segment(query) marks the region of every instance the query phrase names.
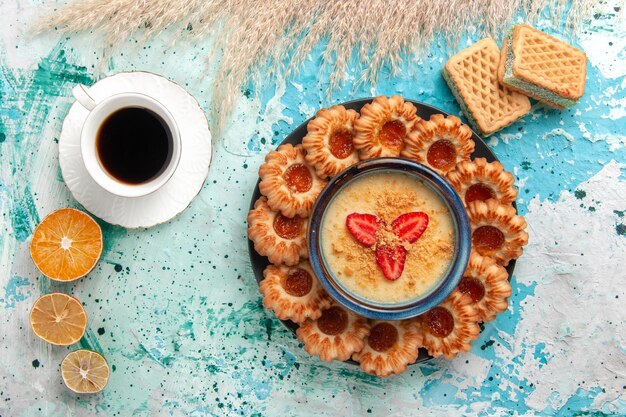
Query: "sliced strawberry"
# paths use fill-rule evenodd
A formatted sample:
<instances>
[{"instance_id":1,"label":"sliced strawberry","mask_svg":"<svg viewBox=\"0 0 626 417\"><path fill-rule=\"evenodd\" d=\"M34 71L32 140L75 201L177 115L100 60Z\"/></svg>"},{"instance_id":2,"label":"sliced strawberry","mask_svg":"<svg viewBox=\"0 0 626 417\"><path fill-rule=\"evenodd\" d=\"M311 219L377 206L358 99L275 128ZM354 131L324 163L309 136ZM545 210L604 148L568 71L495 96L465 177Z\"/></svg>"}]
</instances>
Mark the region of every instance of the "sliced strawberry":
<instances>
[{"instance_id":1,"label":"sliced strawberry","mask_svg":"<svg viewBox=\"0 0 626 417\"><path fill-rule=\"evenodd\" d=\"M392 246L388 245L382 245L377 247L376 252L376 260L384 275L389 280L394 281L402 275L406 259L406 250L403 246L397 245Z\"/></svg>"},{"instance_id":2,"label":"sliced strawberry","mask_svg":"<svg viewBox=\"0 0 626 417\"><path fill-rule=\"evenodd\" d=\"M429 221L429 216L423 212L409 212L411 213L406 213L399 216L392 222L392 229L395 235L404 240L410 243L412 243L418 240L427 228Z\"/></svg>"},{"instance_id":3,"label":"sliced strawberry","mask_svg":"<svg viewBox=\"0 0 626 417\"><path fill-rule=\"evenodd\" d=\"M349 231L356 240L364 246L370 247L376 243L376 233L383 224L383 222L376 216L371 214L353 213L346 217L346 225Z\"/></svg>"}]
</instances>

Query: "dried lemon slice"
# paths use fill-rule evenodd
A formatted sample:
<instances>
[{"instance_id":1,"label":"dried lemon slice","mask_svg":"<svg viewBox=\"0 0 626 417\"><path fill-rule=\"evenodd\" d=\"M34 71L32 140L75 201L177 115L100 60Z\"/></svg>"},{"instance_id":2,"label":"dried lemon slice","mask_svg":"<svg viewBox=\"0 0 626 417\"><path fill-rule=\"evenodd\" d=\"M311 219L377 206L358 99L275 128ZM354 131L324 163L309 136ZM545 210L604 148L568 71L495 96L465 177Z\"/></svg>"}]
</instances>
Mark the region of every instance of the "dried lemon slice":
<instances>
[{"instance_id":1,"label":"dried lemon slice","mask_svg":"<svg viewBox=\"0 0 626 417\"><path fill-rule=\"evenodd\" d=\"M47 342L56 345L70 345L79 341L83 335L85 331L87 323L87 316L81 304L76 298L64 293L52 293L40 297L34 304L30 314L30 324L35 334Z\"/></svg>"},{"instance_id":2,"label":"dried lemon slice","mask_svg":"<svg viewBox=\"0 0 626 417\"><path fill-rule=\"evenodd\" d=\"M109 376L109 367L106 361L102 355L90 350L82 349L71 352L67 355L62 362L61 367L62 376L65 384L71 390L77 393L96 393L101 391L106 386Z\"/></svg>"}]
</instances>

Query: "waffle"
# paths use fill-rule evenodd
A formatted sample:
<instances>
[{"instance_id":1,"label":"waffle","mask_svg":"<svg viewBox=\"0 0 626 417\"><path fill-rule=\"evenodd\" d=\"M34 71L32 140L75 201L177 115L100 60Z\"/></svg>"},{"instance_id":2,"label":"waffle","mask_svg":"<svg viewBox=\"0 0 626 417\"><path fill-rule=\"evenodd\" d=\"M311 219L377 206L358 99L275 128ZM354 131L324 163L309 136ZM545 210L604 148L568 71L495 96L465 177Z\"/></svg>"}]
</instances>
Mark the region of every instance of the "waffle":
<instances>
[{"instance_id":1,"label":"waffle","mask_svg":"<svg viewBox=\"0 0 626 417\"><path fill-rule=\"evenodd\" d=\"M511 124L530 110L530 103L527 97L500 85L497 75L500 51L495 41L491 38L485 38L472 46L458 53L448 60L442 71L443 76L471 125L485 137Z\"/></svg>"},{"instance_id":2,"label":"waffle","mask_svg":"<svg viewBox=\"0 0 626 417\"><path fill-rule=\"evenodd\" d=\"M546 34L526 24L520 24L512 27L503 43L498 72L498 78L501 83L514 90L534 98L556 108L562 109L575 105L583 94L586 80L586 69L587 59L584 52L560 40Z\"/></svg>"}]
</instances>

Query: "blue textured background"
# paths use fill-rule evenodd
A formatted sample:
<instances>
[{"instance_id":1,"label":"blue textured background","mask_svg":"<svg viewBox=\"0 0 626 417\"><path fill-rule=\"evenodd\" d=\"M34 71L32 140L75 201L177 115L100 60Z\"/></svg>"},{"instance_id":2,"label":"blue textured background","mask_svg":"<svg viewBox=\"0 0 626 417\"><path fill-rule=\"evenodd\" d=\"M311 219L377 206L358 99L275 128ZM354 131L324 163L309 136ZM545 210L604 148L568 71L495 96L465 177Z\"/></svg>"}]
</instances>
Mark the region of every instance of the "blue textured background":
<instances>
[{"instance_id":1,"label":"blue textured background","mask_svg":"<svg viewBox=\"0 0 626 417\"><path fill-rule=\"evenodd\" d=\"M87 277L71 284L51 283L34 269L27 248L34 227L49 211L66 206L80 207L63 184L58 164L57 143L63 118L72 102L70 90L77 83L90 84L107 75L126 70L147 70L164 75L188 89L208 111L212 77L203 60L210 45L179 42L174 49L157 40L143 46L130 41L97 74L94 69L101 54L96 35L61 37L56 34L30 38L28 29L38 10L38 2L0 0L1 19L0 82L0 417L12 416L285 415L546 415L626 415L625 274L621 266L626 260L626 55L626 24L615 16L620 4L604 4L577 41L590 57L585 96L575 108L559 112L535 105L531 114L488 140L505 167L515 173L520 190L519 211L528 217L531 242L518 264L509 310L485 326L472 351L452 361L438 360L412 368L405 374L384 380L370 377L351 365L324 363L305 353L295 338L262 305L248 259L245 220L251 192L263 155L320 107L364 96L398 94L461 114L440 74L447 53L435 44L419 62L407 63L401 75L382 74L380 84L354 86L354 72L344 87L326 98L327 74L319 74L322 46L316 49L297 77L257 91L253 85L243 90L234 116L222 137L216 139L213 160L205 187L187 210L168 223L146 230L129 230L103 224L105 247L99 266ZM90 320L87 334L80 344L103 352L112 368L110 383L103 394L78 397L64 388L58 366L69 349L49 346L34 337L27 323L31 303L42 293L52 290L71 292L83 302ZM548 22L539 22L547 32L558 33Z\"/></svg>"}]
</instances>

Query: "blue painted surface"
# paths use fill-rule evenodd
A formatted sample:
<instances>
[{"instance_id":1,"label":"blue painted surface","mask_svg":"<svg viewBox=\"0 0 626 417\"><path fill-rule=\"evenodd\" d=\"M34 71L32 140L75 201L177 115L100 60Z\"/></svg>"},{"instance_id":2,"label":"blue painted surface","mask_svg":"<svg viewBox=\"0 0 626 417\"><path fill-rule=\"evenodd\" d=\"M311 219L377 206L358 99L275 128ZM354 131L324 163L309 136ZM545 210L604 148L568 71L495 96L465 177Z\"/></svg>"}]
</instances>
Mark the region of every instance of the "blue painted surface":
<instances>
[{"instance_id":1,"label":"blue painted surface","mask_svg":"<svg viewBox=\"0 0 626 417\"><path fill-rule=\"evenodd\" d=\"M5 310L7 310L15 308L16 304L23 301L27 298L27 294L26 290L21 287L27 287L31 284L29 280L18 276L14 276L9 279L4 288L4 297L0 298L0 303L4 306Z\"/></svg>"},{"instance_id":2,"label":"blue painted surface","mask_svg":"<svg viewBox=\"0 0 626 417\"><path fill-rule=\"evenodd\" d=\"M612 13L600 13L579 39L590 58L585 96L577 106L564 112L536 107L522 120L491 138L489 144L507 169L514 171L520 190L519 208L528 218L531 243L518 264L509 310L485 327L471 352L452 361L439 360L413 367L401 376L381 381L345 364L325 364L305 353L296 339L263 307L248 260L245 221L250 195L263 156L318 108L364 96L398 94L461 114L440 74L446 52L435 44L421 61L408 63L401 75L382 74L378 86L355 85L356 71L342 88L326 98L327 74L318 72L322 47L316 49L297 77L260 90L252 85L240 98L241 109L217 144L209 176L201 193L184 213L167 223L148 230L127 230L102 223L106 247L98 267L84 279L72 284L51 283L35 270L27 251L33 228L49 211L66 206L80 207L62 182L56 152L61 123L72 101L70 91L77 82L88 83L118 71L140 69L163 74L188 89L207 111L210 107L202 47L178 43L175 52L156 41L141 49L128 45L112 58L103 75L93 71L100 51L91 37L75 35L67 39L51 35L34 41L14 33L37 5L25 2L22 8L6 7L9 25L1 31L4 48L0 50L0 340L0 416L119 415L214 416L229 415L541 415L626 415L625 381L624 292L622 264L626 253L626 176L626 93L625 28ZM110 384L101 395L76 397L63 387L57 367L68 349L51 348L36 339L26 324L28 310L40 293L54 290L72 293L84 303L89 319L88 333L80 345L102 351L112 368ZM563 30L544 24L544 29L555 34Z\"/></svg>"}]
</instances>

